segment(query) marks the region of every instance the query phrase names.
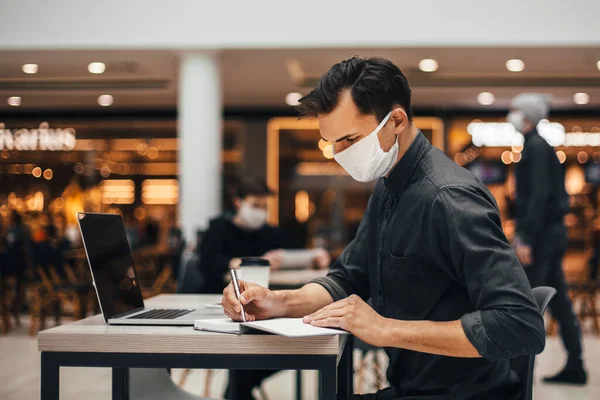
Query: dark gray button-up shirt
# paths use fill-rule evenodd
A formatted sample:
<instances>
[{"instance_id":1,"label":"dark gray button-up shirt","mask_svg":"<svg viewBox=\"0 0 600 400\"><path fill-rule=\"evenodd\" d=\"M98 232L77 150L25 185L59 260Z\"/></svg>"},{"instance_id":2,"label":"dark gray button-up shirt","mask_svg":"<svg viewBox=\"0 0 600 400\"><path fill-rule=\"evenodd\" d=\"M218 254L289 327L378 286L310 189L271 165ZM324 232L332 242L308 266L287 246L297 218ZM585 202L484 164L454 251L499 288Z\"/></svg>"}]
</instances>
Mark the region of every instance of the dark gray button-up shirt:
<instances>
[{"instance_id":1,"label":"dark gray button-up shirt","mask_svg":"<svg viewBox=\"0 0 600 400\"><path fill-rule=\"evenodd\" d=\"M314 281L325 287L336 301L353 294L372 301L376 311L386 317L401 320L451 321L460 319L466 335L482 357L477 359L455 358L415 352L398 348L386 348L390 361L387 378L400 396L434 394L451 394L455 399L478 398L510 398L509 393L515 382L510 373L508 359L524 354L537 354L543 350L545 343L544 325L526 276L503 232L496 202L485 186L469 172L454 163L419 134L390 175L378 182L355 238L332 267L327 277Z\"/></svg>"}]
</instances>

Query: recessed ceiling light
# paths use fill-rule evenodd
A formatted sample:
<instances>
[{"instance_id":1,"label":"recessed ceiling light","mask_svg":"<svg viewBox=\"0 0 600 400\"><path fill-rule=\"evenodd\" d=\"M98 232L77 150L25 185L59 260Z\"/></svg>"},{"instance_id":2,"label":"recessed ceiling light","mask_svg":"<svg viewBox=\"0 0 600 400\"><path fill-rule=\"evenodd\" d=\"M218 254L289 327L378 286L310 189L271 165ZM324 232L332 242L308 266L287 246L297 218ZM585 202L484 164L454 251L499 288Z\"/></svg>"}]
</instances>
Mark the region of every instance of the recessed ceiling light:
<instances>
[{"instance_id":1,"label":"recessed ceiling light","mask_svg":"<svg viewBox=\"0 0 600 400\"><path fill-rule=\"evenodd\" d=\"M590 99L590 98L589 94L581 92L579 93L575 93L573 96L573 100L575 104L581 105L585 105L589 103Z\"/></svg>"},{"instance_id":2,"label":"recessed ceiling light","mask_svg":"<svg viewBox=\"0 0 600 400\"><path fill-rule=\"evenodd\" d=\"M477 97L477 101L482 105L486 106L494 104L495 100L495 97L493 93L489 92L480 92Z\"/></svg>"},{"instance_id":3,"label":"recessed ceiling light","mask_svg":"<svg viewBox=\"0 0 600 400\"><path fill-rule=\"evenodd\" d=\"M93 74L101 74L105 72L106 67L104 63L100 62L93 62L88 65L88 71Z\"/></svg>"},{"instance_id":4,"label":"recessed ceiling light","mask_svg":"<svg viewBox=\"0 0 600 400\"><path fill-rule=\"evenodd\" d=\"M437 61L434 59L423 59L419 62L418 66L421 71L426 72L434 72L438 69L439 65Z\"/></svg>"},{"instance_id":5,"label":"recessed ceiling light","mask_svg":"<svg viewBox=\"0 0 600 400\"><path fill-rule=\"evenodd\" d=\"M288 93L285 98L286 105L287 104L291 106L296 106L300 104L299 101L303 96L299 93L297 92L291 92L293 93Z\"/></svg>"},{"instance_id":6,"label":"recessed ceiling light","mask_svg":"<svg viewBox=\"0 0 600 400\"><path fill-rule=\"evenodd\" d=\"M22 101L21 97L17 96L12 96L7 99L7 102L10 106L17 107L21 106Z\"/></svg>"},{"instance_id":7,"label":"recessed ceiling light","mask_svg":"<svg viewBox=\"0 0 600 400\"><path fill-rule=\"evenodd\" d=\"M22 71L27 74L33 74L37 73L39 68L37 64L24 64L22 67Z\"/></svg>"},{"instance_id":8,"label":"recessed ceiling light","mask_svg":"<svg viewBox=\"0 0 600 400\"><path fill-rule=\"evenodd\" d=\"M508 71L513 72L520 72L524 70L525 66L523 60L517 59L511 59L506 62L506 67Z\"/></svg>"},{"instance_id":9,"label":"recessed ceiling light","mask_svg":"<svg viewBox=\"0 0 600 400\"><path fill-rule=\"evenodd\" d=\"M100 106L107 107L112 105L114 100L113 96L108 94L106 94L98 97L98 103Z\"/></svg>"}]
</instances>

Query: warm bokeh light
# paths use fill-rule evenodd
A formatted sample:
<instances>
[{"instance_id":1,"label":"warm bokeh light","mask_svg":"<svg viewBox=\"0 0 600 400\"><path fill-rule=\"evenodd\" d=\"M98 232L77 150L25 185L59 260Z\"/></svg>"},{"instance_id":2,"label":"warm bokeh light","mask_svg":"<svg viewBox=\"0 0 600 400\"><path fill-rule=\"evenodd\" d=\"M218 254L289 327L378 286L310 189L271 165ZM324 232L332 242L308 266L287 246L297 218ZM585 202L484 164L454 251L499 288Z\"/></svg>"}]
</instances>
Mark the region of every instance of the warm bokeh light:
<instances>
[{"instance_id":1,"label":"warm bokeh light","mask_svg":"<svg viewBox=\"0 0 600 400\"><path fill-rule=\"evenodd\" d=\"M504 151L501 156L501 160L503 163L508 165L509 164L512 162L511 157L511 152L509 151Z\"/></svg>"},{"instance_id":2,"label":"warm bokeh light","mask_svg":"<svg viewBox=\"0 0 600 400\"><path fill-rule=\"evenodd\" d=\"M103 107L107 107L112 105L114 101L114 99L112 95L108 94L103 94L105 95L100 95L97 100L98 104L99 105Z\"/></svg>"},{"instance_id":3,"label":"warm bokeh light","mask_svg":"<svg viewBox=\"0 0 600 400\"><path fill-rule=\"evenodd\" d=\"M566 155L564 151L558 151L556 152L557 158L558 158L560 163L563 164L566 160Z\"/></svg>"},{"instance_id":4,"label":"warm bokeh light","mask_svg":"<svg viewBox=\"0 0 600 400\"><path fill-rule=\"evenodd\" d=\"M525 67L525 63L520 59L511 59L506 62L506 67L508 71L513 72L519 72L523 71Z\"/></svg>"},{"instance_id":5,"label":"warm bokeh light","mask_svg":"<svg viewBox=\"0 0 600 400\"><path fill-rule=\"evenodd\" d=\"M418 66L421 71L426 72L436 72L439 67L439 66L438 62L434 59L423 59L419 62Z\"/></svg>"},{"instance_id":6,"label":"warm bokeh light","mask_svg":"<svg viewBox=\"0 0 600 400\"><path fill-rule=\"evenodd\" d=\"M159 153L157 148L155 147L149 147L147 153L148 158L153 160L157 158Z\"/></svg>"},{"instance_id":7,"label":"warm bokeh light","mask_svg":"<svg viewBox=\"0 0 600 400\"><path fill-rule=\"evenodd\" d=\"M285 101L287 105L291 106L295 106L300 105L299 100L303 97L301 93L295 92L291 92L293 93L288 93L285 98Z\"/></svg>"},{"instance_id":8,"label":"warm bokeh light","mask_svg":"<svg viewBox=\"0 0 600 400\"><path fill-rule=\"evenodd\" d=\"M326 141L322 139L320 139L318 143L318 147L322 152L329 143Z\"/></svg>"},{"instance_id":9,"label":"warm bokeh light","mask_svg":"<svg viewBox=\"0 0 600 400\"><path fill-rule=\"evenodd\" d=\"M323 154L325 158L330 159L334 158L334 152L333 145L331 144L327 144L323 150Z\"/></svg>"},{"instance_id":10,"label":"warm bokeh light","mask_svg":"<svg viewBox=\"0 0 600 400\"><path fill-rule=\"evenodd\" d=\"M106 65L104 63L100 62L93 62L88 65L88 71L93 74L100 74L104 73L106 69Z\"/></svg>"},{"instance_id":11,"label":"warm bokeh light","mask_svg":"<svg viewBox=\"0 0 600 400\"><path fill-rule=\"evenodd\" d=\"M51 180L53 177L53 173L52 169L46 169L45 171L44 169L43 175L46 180Z\"/></svg>"},{"instance_id":12,"label":"warm bokeh light","mask_svg":"<svg viewBox=\"0 0 600 400\"><path fill-rule=\"evenodd\" d=\"M35 74L38 72L39 66L36 64L24 64L22 67L22 71L27 74Z\"/></svg>"},{"instance_id":13,"label":"warm bokeh light","mask_svg":"<svg viewBox=\"0 0 600 400\"><path fill-rule=\"evenodd\" d=\"M145 204L177 204L179 200L179 196L180 190L178 181L174 179L147 179L142 182L142 202Z\"/></svg>"},{"instance_id":14,"label":"warm bokeh light","mask_svg":"<svg viewBox=\"0 0 600 400\"><path fill-rule=\"evenodd\" d=\"M517 163L521 160L522 156L521 153L512 151L510 154L510 159L513 163Z\"/></svg>"},{"instance_id":15,"label":"warm bokeh light","mask_svg":"<svg viewBox=\"0 0 600 400\"><path fill-rule=\"evenodd\" d=\"M17 107L21 106L22 102L22 98L18 96L12 96L7 99L8 106Z\"/></svg>"},{"instance_id":16,"label":"warm bokeh light","mask_svg":"<svg viewBox=\"0 0 600 400\"><path fill-rule=\"evenodd\" d=\"M32 175L36 178L40 178L42 174L42 169L39 167L35 167L32 171Z\"/></svg>"},{"instance_id":17,"label":"warm bokeh light","mask_svg":"<svg viewBox=\"0 0 600 400\"><path fill-rule=\"evenodd\" d=\"M495 97L493 93L489 92L482 92L478 94L477 99L478 103L482 105L486 106L494 104L495 100Z\"/></svg>"},{"instance_id":18,"label":"warm bokeh light","mask_svg":"<svg viewBox=\"0 0 600 400\"><path fill-rule=\"evenodd\" d=\"M584 164L588 161L589 157L587 153L584 151L582 151L578 153L577 158L579 163Z\"/></svg>"},{"instance_id":19,"label":"warm bokeh light","mask_svg":"<svg viewBox=\"0 0 600 400\"><path fill-rule=\"evenodd\" d=\"M296 219L299 223L303 223L307 222L310 216L310 199L308 193L305 191L297 191L295 198L295 215Z\"/></svg>"}]
</instances>

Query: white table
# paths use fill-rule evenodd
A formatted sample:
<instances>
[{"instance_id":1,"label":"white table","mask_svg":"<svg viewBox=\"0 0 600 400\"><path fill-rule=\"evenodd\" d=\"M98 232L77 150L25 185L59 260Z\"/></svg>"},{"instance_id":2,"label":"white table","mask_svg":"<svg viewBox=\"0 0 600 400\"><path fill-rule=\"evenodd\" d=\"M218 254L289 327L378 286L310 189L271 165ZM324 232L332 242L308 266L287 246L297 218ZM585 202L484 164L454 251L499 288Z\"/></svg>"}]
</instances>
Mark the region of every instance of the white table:
<instances>
[{"instance_id":1,"label":"white table","mask_svg":"<svg viewBox=\"0 0 600 400\"><path fill-rule=\"evenodd\" d=\"M273 335L234 335L195 331L192 327L140 326L126 326L106 325L101 314L93 317L40 332L38 336L38 349L41 353L41 400L59 400L59 371L61 366L98 367L112 367L112 399L124 400L129 398L128 382L129 368L251 369L310 369L320 371L320 395L322 399L336 399L336 392L346 397L352 390L352 375L351 354L345 345L348 339L343 336L327 336L296 339ZM153 308L202 308L206 304L219 301L221 297L213 295L160 295L147 301L146 306Z\"/></svg>"}]
</instances>

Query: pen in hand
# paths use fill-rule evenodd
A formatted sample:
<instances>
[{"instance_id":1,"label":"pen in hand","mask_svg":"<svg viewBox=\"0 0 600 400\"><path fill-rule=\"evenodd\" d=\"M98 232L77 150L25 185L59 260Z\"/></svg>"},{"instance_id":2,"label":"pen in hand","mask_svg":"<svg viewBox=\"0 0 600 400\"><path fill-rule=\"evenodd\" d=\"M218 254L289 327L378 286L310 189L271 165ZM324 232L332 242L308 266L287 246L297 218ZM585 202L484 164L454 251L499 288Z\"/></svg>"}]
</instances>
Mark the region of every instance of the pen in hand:
<instances>
[{"instance_id":1,"label":"pen in hand","mask_svg":"<svg viewBox=\"0 0 600 400\"><path fill-rule=\"evenodd\" d=\"M233 285L236 297L239 302L241 296L238 278L237 277L237 273L235 269L231 269L230 271ZM244 322L246 322L245 314L243 306L240 300L241 315L243 323Z\"/></svg>"}]
</instances>

